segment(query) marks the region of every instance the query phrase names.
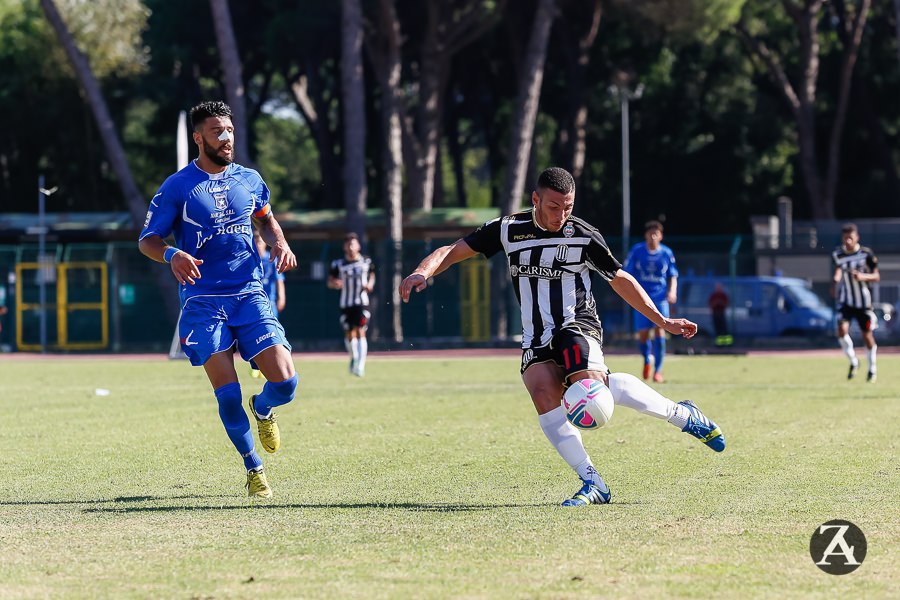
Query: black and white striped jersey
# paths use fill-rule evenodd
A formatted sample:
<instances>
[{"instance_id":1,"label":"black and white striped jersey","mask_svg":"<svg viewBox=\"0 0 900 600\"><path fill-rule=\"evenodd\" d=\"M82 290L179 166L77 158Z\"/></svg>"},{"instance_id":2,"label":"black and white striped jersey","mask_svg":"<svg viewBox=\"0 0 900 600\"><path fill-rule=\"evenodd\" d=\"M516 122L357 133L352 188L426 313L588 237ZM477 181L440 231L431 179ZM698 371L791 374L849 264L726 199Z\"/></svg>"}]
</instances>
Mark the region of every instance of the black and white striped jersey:
<instances>
[{"instance_id":1,"label":"black and white striped jersey","mask_svg":"<svg viewBox=\"0 0 900 600\"><path fill-rule=\"evenodd\" d=\"M371 259L366 256L361 256L356 261L350 261L343 257L331 262L330 276L340 280L342 284L340 291L340 308L345 308L353 306L368 306L369 298L365 287L369 280L370 274L374 272L374 266Z\"/></svg>"},{"instance_id":2,"label":"black and white striped jersey","mask_svg":"<svg viewBox=\"0 0 900 600\"><path fill-rule=\"evenodd\" d=\"M600 329L595 300L592 294L590 271L595 271L610 282L621 265L613 256L599 231L579 218L571 217L558 232L552 232L539 226L535 220L533 209L490 221L463 239L474 250L489 257L502 250L507 255L509 271L521 309L523 332L522 347L525 349L547 345L558 329L578 321Z\"/></svg>"},{"instance_id":3,"label":"black and white striped jersey","mask_svg":"<svg viewBox=\"0 0 900 600\"><path fill-rule=\"evenodd\" d=\"M872 250L867 247L857 246L856 251L847 253L841 245L832 254L834 266L842 269L841 281L836 284L837 299L841 306L866 309L871 309L873 304L871 291L869 282L857 281L853 279L851 272L855 270L861 273L872 273L877 267L877 259Z\"/></svg>"}]
</instances>

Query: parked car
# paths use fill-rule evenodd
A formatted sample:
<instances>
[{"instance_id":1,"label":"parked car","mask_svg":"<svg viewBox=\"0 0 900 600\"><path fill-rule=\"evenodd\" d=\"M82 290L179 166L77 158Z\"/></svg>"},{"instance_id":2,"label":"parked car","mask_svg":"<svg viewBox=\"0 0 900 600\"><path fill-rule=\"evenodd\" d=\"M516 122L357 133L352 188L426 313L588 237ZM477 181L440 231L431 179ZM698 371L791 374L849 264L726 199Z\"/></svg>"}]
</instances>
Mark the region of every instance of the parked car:
<instances>
[{"instance_id":1,"label":"parked car","mask_svg":"<svg viewBox=\"0 0 900 600\"><path fill-rule=\"evenodd\" d=\"M835 330L835 312L812 289L808 282L799 278L783 277L713 277L681 276L678 281L679 298L674 310L675 315L697 322L701 334L715 335L711 311L707 303L718 281L729 298L729 307L726 313L730 334L741 337L772 337L794 335L833 335Z\"/></svg>"}]
</instances>

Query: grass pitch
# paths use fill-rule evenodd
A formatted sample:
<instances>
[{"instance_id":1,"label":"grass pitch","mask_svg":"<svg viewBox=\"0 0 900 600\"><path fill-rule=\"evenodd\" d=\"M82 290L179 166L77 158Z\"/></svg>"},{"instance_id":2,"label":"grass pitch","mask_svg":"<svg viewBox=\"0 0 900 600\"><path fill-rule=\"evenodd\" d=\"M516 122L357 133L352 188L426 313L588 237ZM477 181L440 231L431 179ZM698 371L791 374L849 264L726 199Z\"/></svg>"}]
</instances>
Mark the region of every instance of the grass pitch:
<instances>
[{"instance_id":1,"label":"grass pitch","mask_svg":"<svg viewBox=\"0 0 900 600\"><path fill-rule=\"evenodd\" d=\"M492 359L370 360L366 379L349 377L344 360L296 361L302 382L296 401L280 410L282 449L263 458L275 498L255 503L246 498L244 470L219 421L216 403L203 371L179 360L0 361L0 406L6 422L0 430L0 598L182 599L383 598L900 598L900 435L900 355L881 355L878 384L845 380L846 362L836 349L833 357L670 357L666 365L667 383L655 387L674 400L691 398L724 429L729 447L719 455L665 423L620 407L604 430L584 433L587 450L613 490L613 504L566 510L558 504L576 490L579 482L545 439L518 375L517 357ZM838 577L819 571L809 556L809 539L817 526L831 519L851 520L865 532L869 551L861 568ZM638 373L638 358L610 356L611 369ZM240 366L245 398L262 387Z\"/></svg>"}]
</instances>

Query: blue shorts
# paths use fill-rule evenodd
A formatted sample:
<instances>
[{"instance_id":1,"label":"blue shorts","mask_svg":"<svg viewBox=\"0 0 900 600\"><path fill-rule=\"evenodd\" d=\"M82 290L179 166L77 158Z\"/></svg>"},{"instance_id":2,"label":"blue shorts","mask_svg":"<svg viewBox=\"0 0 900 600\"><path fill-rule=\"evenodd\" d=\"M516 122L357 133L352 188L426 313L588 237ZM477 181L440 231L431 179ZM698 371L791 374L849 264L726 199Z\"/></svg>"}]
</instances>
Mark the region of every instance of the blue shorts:
<instances>
[{"instance_id":1,"label":"blue shorts","mask_svg":"<svg viewBox=\"0 0 900 600\"><path fill-rule=\"evenodd\" d=\"M648 318L639 312L635 310L634 319L634 329L638 331L645 329L649 329L657 327ZM664 317L669 318L670 316L670 308L669 303L665 300L660 301L654 301L657 308Z\"/></svg>"},{"instance_id":2,"label":"blue shorts","mask_svg":"<svg viewBox=\"0 0 900 600\"><path fill-rule=\"evenodd\" d=\"M274 315L268 297L260 291L230 296L199 296L191 298L185 303L179 323L179 335L182 349L195 367L203 365L213 354L230 349L236 343L243 359L249 361L265 349L277 345L282 345L291 350L283 327Z\"/></svg>"}]
</instances>

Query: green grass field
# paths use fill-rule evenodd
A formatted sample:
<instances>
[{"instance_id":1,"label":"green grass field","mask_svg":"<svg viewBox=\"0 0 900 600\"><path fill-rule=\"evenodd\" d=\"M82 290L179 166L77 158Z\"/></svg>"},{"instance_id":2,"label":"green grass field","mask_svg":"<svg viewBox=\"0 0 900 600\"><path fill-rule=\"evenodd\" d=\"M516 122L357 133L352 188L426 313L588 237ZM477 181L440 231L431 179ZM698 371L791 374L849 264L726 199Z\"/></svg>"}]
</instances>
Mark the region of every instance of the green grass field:
<instances>
[{"instance_id":1,"label":"green grass field","mask_svg":"<svg viewBox=\"0 0 900 600\"><path fill-rule=\"evenodd\" d=\"M660 392L675 400L691 397L724 429L729 447L719 455L664 422L619 407L606 429L583 434L587 449L612 489L613 504L567 510L558 505L578 488L578 480L545 439L518 375L517 358L474 359L370 360L366 379L348 377L344 360L296 360L302 383L297 399L281 411L282 449L263 458L275 497L254 503L246 497L244 470L219 421L216 404L203 371L179 360L0 361L0 404L6 423L0 430L0 598L218 599L367 598L895 598L900 597L900 355L881 354L877 384L845 380L846 362L837 350L830 357L670 357ZM844 577L825 574L813 564L807 547L815 527L830 519L848 519L863 528L869 550L862 567ZM613 370L639 372L636 357L610 356ZM262 387L240 367L245 397Z\"/></svg>"}]
</instances>

